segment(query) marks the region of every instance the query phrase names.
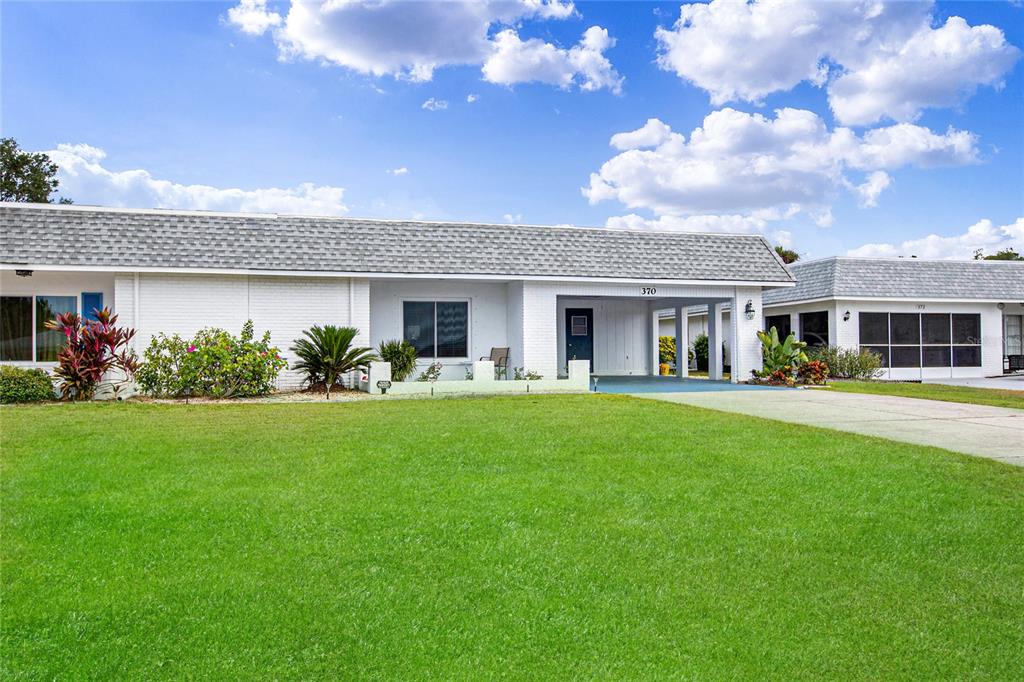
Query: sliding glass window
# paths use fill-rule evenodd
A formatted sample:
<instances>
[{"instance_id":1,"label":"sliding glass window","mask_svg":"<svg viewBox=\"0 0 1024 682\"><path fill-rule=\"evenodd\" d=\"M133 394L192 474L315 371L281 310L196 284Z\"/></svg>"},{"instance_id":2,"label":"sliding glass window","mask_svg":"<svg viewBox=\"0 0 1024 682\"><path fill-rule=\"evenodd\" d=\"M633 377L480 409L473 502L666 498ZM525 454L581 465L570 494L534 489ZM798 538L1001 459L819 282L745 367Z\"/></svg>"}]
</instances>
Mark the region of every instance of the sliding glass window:
<instances>
[{"instance_id":1,"label":"sliding glass window","mask_svg":"<svg viewBox=\"0 0 1024 682\"><path fill-rule=\"evenodd\" d=\"M76 312L76 296L36 296L36 362L53 362L57 360L57 355L65 342L65 337L60 331L47 329L45 324L61 314L69 312Z\"/></svg>"},{"instance_id":2,"label":"sliding glass window","mask_svg":"<svg viewBox=\"0 0 1024 682\"><path fill-rule=\"evenodd\" d=\"M422 358L465 358L469 356L468 341L468 302L464 301L404 301L403 306L403 338L416 348L418 356Z\"/></svg>"}]
</instances>

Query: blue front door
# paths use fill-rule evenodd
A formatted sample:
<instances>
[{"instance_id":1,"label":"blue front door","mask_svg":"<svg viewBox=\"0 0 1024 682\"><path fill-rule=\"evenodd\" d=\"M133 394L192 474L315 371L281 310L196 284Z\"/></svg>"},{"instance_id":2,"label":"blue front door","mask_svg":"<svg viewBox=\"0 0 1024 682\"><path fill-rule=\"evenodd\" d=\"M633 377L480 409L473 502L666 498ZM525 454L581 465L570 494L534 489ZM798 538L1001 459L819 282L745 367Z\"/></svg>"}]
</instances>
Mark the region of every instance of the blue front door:
<instances>
[{"instance_id":1,"label":"blue front door","mask_svg":"<svg viewBox=\"0 0 1024 682\"><path fill-rule=\"evenodd\" d=\"M566 360L590 360L590 371L593 372L593 308L566 308L565 316Z\"/></svg>"}]
</instances>

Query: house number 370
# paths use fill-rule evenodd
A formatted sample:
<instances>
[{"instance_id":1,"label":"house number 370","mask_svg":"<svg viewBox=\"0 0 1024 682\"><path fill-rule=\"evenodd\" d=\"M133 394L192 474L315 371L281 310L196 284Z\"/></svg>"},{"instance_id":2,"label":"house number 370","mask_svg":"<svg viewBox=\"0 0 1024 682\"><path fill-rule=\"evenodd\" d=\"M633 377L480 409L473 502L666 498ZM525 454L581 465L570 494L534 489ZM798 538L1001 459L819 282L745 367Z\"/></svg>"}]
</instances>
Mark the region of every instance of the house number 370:
<instances>
[{"instance_id":1,"label":"house number 370","mask_svg":"<svg viewBox=\"0 0 1024 682\"><path fill-rule=\"evenodd\" d=\"M657 287L641 287L641 296L652 296L656 295L657 291Z\"/></svg>"}]
</instances>

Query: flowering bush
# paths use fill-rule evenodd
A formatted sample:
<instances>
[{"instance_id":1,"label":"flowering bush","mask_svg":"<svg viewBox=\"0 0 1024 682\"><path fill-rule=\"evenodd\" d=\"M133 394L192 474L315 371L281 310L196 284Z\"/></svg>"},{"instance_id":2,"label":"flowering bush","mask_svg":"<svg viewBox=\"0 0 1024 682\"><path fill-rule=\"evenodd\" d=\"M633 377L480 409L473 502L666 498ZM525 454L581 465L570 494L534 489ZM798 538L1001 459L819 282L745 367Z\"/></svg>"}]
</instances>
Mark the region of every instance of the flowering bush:
<instances>
[{"instance_id":1,"label":"flowering bush","mask_svg":"<svg viewBox=\"0 0 1024 682\"><path fill-rule=\"evenodd\" d=\"M244 325L239 338L222 329L212 328L201 329L191 340L184 340L180 336L160 334L153 338L144 355L144 363L137 373L137 382L142 392L159 397L175 397L187 394L214 397L248 397L264 395L272 391L280 371L288 365L280 355L279 349L270 345L270 331L266 332L259 341L254 339L253 323L250 319Z\"/></svg>"},{"instance_id":2,"label":"flowering bush","mask_svg":"<svg viewBox=\"0 0 1024 682\"><path fill-rule=\"evenodd\" d=\"M58 365L54 372L63 399L90 399L98 388L105 379L116 397L121 387L129 383L138 367L138 360L134 350L129 346L136 330L116 326L117 318L108 307L96 312L95 320L85 320L75 313L64 313L45 323L46 327L63 333L66 340L57 357Z\"/></svg>"}]
</instances>

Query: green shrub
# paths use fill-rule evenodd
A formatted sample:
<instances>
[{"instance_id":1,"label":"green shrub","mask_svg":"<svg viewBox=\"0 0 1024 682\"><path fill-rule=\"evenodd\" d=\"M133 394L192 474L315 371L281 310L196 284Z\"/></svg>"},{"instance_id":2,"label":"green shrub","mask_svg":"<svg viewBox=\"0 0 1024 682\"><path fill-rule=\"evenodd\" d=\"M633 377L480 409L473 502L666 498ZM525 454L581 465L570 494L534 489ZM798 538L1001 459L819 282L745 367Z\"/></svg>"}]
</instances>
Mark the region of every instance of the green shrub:
<instances>
[{"instance_id":1,"label":"green shrub","mask_svg":"<svg viewBox=\"0 0 1024 682\"><path fill-rule=\"evenodd\" d=\"M297 339L291 349L300 360L293 365L293 369L301 371L305 374L305 383L310 387L323 385L329 400L332 387L340 383L345 373L365 367L376 358L371 348L352 345L359 332L357 328L328 325L321 326L316 325L302 333L306 338Z\"/></svg>"},{"instance_id":2,"label":"green shrub","mask_svg":"<svg viewBox=\"0 0 1024 682\"><path fill-rule=\"evenodd\" d=\"M0 403L21 403L54 400L56 396L52 379L43 369L27 369L11 366L0 366Z\"/></svg>"},{"instance_id":3,"label":"green shrub","mask_svg":"<svg viewBox=\"0 0 1024 682\"><path fill-rule=\"evenodd\" d=\"M664 364L671 364L675 362L676 354L676 347L675 338L671 336L659 336L659 363Z\"/></svg>"},{"instance_id":4,"label":"green shrub","mask_svg":"<svg viewBox=\"0 0 1024 682\"><path fill-rule=\"evenodd\" d=\"M834 346L811 348L807 355L813 360L818 360L826 363L829 367L830 376L836 378L858 380L868 380L877 378L881 370L881 358L878 354L860 349L841 348Z\"/></svg>"},{"instance_id":5,"label":"green shrub","mask_svg":"<svg viewBox=\"0 0 1024 682\"><path fill-rule=\"evenodd\" d=\"M432 383L437 381L439 379L443 366L441 362L433 362L417 377L416 381L421 382L428 382Z\"/></svg>"},{"instance_id":6,"label":"green shrub","mask_svg":"<svg viewBox=\"0 0 1024 682\"><path fill-rule=\"evenodd\" d=\"M222 329L212 328L201 329L189 342L176 335L160 334L153 338L144 355L144 363L135 376L141 392L157 397L176 397L184 395L187 389L193 396L226 397L250 397L268 394L272 391L280 371L288 364L280 355L279 349L270 345L270 331L266 332L259 341L254 339L253 324L250 319L243 327L240 338Z\"/></svg>"},{"instance_id":7,"label":"green shrub","mask_svg":"<svg viewBox=\"0 0 1024 682\"><path fill-rule=\"evenodd\" d=\"M701 334L694 338L693 346L693 350L696 361L698 371L707 371L709 362L708 353L709 340L707 334Z\"/></svg>"},{"instance_id":8,"label":"green shrub","mask_svg":"<svg viewBox=\"0 0 1024 682\"><path fill-rule=\"evenodd\" d=\"M378 354L381 360L391 364L391 371L392 381L401 382L408 378L416 369L417 355L416 348L406 340L390 340L381 342L378 348Z\"/></svg>"}]
</instances>

